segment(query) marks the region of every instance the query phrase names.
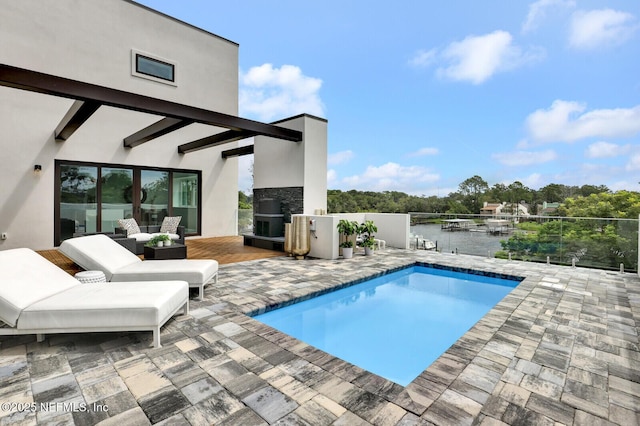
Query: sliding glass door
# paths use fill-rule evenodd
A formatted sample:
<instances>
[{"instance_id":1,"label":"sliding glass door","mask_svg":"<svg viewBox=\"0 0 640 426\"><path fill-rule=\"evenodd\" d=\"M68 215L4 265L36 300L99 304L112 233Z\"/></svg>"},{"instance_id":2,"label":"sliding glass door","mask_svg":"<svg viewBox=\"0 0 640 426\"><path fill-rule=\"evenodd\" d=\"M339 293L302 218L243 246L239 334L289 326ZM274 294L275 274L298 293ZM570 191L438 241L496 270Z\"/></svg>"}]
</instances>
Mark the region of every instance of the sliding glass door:
<instances>
[{"instance_id":1,"label":"sliding glass door","mask_svg":"<svg viewBox=\"0 0 640 426\"><path fill-rule=\"evenodd\" d=\"M198 183L199 179L197 173L173 172L172 187L172 203L174 215L182 217L181 223L185 228L185 233L193 233L197 232L199 220L198 215L199 210Z\"/></svg>"},{"instance_id":2,"label":"sliding glass door","mask_svg":"<svg viewBox=\"0 0 640 426\"><path fill-rule=\"evenodd\" d=\"M160 225L164 217L168 215L169 205L169 172L152 170L140 170L141 195L140 206L141 208L139 217L137 217L138 222L143 225Z\"/></svg>"},{"instance_id":3,"label":"sliding glass door","mask_svg":"<svg viewBox=\"0 0 640 426\"><path fill-rule=\"evenodd\" d=\"M97 228L97 216L96 212L97 198L98 167L92 166L62 165L59 170L59 200L57 204L59 220L57 224L60 240L71 238L75 232L95 232Z\"/></svg>"},{"instance_id":4,"label":"sliding glass door","mask_svg":"<svg viewBox=\"0 0 640 426\"><path fill-rule=\"evenodd\" d=\"M133 200L132 195L134 182L132 169L101 167L101 185L100 198L101 212L101 225L100 230L103 232L114 232L118 226L119 228L118 219L128 218L133 217Z\"/></svg>"},{"instance_id":5,"label":"sliding glass door","mask_svg":"<svg viewBox=\"0 0 640 426\"><path fill-rule=\"evenodd\" d=\"M56 225L54 239L56 245L77 233L93 233L98 232L113 233L118 226L118 219L134 217L140 225L160 225L165 216L183 216L180 225L184 226L186 235L196 235L200 233L200 187L201 173L196 171L164 169L153 169L141 167L101 164L75 163L56 161L57 176L55 213Z\"/></svg>"}]
</instances>

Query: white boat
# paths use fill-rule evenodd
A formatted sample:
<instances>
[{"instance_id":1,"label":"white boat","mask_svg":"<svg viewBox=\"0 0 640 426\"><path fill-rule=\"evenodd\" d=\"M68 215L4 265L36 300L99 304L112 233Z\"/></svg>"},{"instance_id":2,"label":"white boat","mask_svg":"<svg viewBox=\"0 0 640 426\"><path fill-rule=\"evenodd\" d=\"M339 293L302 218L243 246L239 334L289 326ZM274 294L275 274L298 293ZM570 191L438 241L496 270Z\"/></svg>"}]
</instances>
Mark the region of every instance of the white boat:
<instances>
[{"instance_id":1,"label":"white boat","mask_svg":"<svg viewBox=\"0 0 640 426\"><path fill-rule=\"evenodd\" d=\"M433 241L429 240L424 240L424 249L427 250L434 250L437 248L436 245Z\"/></svg>"},{"instance_id":2,"label":"white boat","mask_svg":"<svg viewBox=\"0 0 640 426\"><path fill-rule=\"evenodd\" d=\"M422 235L418 235L410 234L410 248L417 249L432 250L436 250L436 244L432 241L428 239L425 239Z\"/></svg>"}]
</instances>

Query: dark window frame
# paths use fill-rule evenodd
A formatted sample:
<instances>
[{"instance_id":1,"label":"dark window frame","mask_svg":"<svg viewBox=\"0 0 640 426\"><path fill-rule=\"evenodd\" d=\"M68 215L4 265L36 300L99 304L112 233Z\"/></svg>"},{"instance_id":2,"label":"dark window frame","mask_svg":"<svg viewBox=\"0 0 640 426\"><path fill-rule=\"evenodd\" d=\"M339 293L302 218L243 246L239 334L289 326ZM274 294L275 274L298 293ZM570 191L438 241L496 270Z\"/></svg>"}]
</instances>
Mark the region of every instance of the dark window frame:
<instances>
[{"instance_id":1,"label":"dark window frame","mask_svg":"<svg viewBox=\"0 0 640 426\"><path fill-rule=\"evenodd\" d=\"M136 73L166 81L173 83L175 83L175 64L152 57L151 56L135 52L135 71ZM142 71L140 68L140 60L141 58L146 60L160 65L164 65L170 67L171 78L167 78L159 74L155 74L148 72Z\"/></svg>"},{"instance_id":2,"label":"dark window frame","mask_svg":"<svg viewBox=\"0 0 640 426\"><path fill-rule=\"evenodd\" d=\"M100 195L102 187L101 178L103 168L121 168L132 169L134 175L140 175L141 170L152 170L156 171L169 172L168 205L169 216L173 214L173 179L174 173L188 173L197 175L197 228L196 232L188 233L185 236L194 236L201 235L202 231L202 170L169 168L149 166L111 163L88 162L69 160L62 160L56 159L54 167L55 171L54 184L54 246L59 246L61 242L61 229L60 224L61 214L60 210L61 192L61 166L77 166L98 167L98 177L96 191L97 215L97 224L101 224L101 202ZM134 194L139 194L139 188L133 188ZM139 207L134 204L140 201L138 196L138 200L133 200L134 208Z\"/></svg>"}]
</instances>

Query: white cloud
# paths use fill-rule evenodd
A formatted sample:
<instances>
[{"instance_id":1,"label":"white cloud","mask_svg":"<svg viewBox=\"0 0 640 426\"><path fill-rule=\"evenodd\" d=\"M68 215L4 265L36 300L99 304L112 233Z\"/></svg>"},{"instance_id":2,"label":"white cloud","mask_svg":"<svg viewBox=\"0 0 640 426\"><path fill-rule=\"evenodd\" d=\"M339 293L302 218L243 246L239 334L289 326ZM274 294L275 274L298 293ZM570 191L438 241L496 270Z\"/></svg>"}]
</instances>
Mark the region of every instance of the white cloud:
<instances>
[{"instance_id":1,"label":"white cloud","mask_svg":"<svg viewBox=\"0 0 640 426\"><path fill-rule=\"evenodd\" d=\"M640 170L640 153L635 153L637 154L632 155L629 160L625 168L628 171L636 171Z\"/></svg>"},{"instance_id":2,"label":"white cloud","mask_svg":"<svg viewBox=\"0 0 640 426\"><path fill-rule=\"evenodd\" d=\"M496 153L491 156L493 158L502 164L509 166L524 166L548 162L557 159L557 155L555 151L551 150L547 150L538 152L526 151L518 151L506 153Z\"/></svg>"},{"instance_id":3,"label":"white cloud","mask_svg":"<svg viewBox=\"0 0 640 426\"><path fill-rule=\"evenodd\" d=\"M589 158L608 158L617 157L629 153L631 149L631 145L627 145L621 146L616 144L603 141L599 141L588 146L586 151L585 156Z\"/></svg>"},{"instance_id":4,"label":"white cloud","mask_svg":"<svg viewBox=\"0 0 640 426\"><path fill-rule=\"evenodd\" d=\"M466 81L476 84L481 84L497 73L508 71L528 63L541 59L544 55L544 51L539 48L532 48L526 51L513 44L513 39L510 33L503 31L496 31L482 36L469 36L461 41L452 43L440 54L440 59L448 64L437 68L437 76L456 81Z\"/></svg>"},{"instance_id":5,"label":"white cloud","mask_svg":"<svg viewBox=\"0 0 640 426\"><path fill-rule=\"evenodd\" d=\"M327 172L327 187L330 189L335 186L338 181L337 175L336 171L332 169L328 169Z\"/></svg>"},{"instance_id":6,"label":"white cloud","mask_svg":"<svg viewBox=\"0 0 640 426\"><path fill-rule=\"evenodd\" d=\"M573 15L570 27L570 33L569 40L570 46L580 49L590 49L606 45L614 45L623 43L633 36L639 27L634 16L629 13L608 9L600 9L602 10L580 11L576 11Z\"/></svg>"},{"instance_id":7,"label":"white cloud","mask_svg":"<svg viewBox=\"0 0 640 426\"><path fill-rule=\"evenodd\" d=\"M549 109L540 109L527 116L526 125L531 138L537 142L573 142L581 139L597 137L610 138L628 137L640 133L640 105L631 108L603 109L586 112L586 105L576 102L555 100Z\"/></svg>"},{"instance_id":8,"label":"white cloud","mask_svg":"<svg viewBox=\"0 0 640 426\"><path fill-rule=\"evenodd\" d=\"M538 28L540 22L546 18L549 11L555 12L561 9L573 8L577 3L573 0L539 0L529 5L529 11L526 19L522 26L522 32L525 33L532 31Z\"/></svg>"},{"instance_id":9,"label":"white cloud","mask_svg":"<svg viewBox=\"0 0 640 426\"><path fill-rule=\"evenodd\" d=\"M407 156L412 157L430 156L437 155L439 152L438 148L430 147L425 147L411 153Z\"/></svg>"},{"instance_id":10,"label":"white cloud","mask_svg":"<svg viewBox=\"0 0 640 426\"><path fill-rule=\"evenodd\" d=\"M351 150L342 151L328 155L328 165L337 165L346 163L350 161L355 155Z\"/></svg>"},{"instance_id":11,"label":"white cloud","mask_svg":"<svg viewBox=\"0 0 640 426\"><path fill-rule=\"evenodd\" d=\"M539 188L543 186L544 186L544 176L539 173L533 173L528 176L521 179L517 179L520 181L526 186L530 188ZM512 182L507 182L506 185L510 184Z\"/></svg>"},{"instance_id":12,"label":"white cloud","mask_svg":"<svg viewBox=\"0 0 640 426\"><path fill-rule=\"evenodd\" d=\"M410 65L420 68L425 68L430 66L436 62L437 56L437 49L432 49L428 51L423 50L419 50L409 61Z\"/></svg>"},{"instance_id":13,"label":"white cloud","mask_svg":"<svg viewBox=\"0 0 640 426\"><path fill-rule=\"evenodd\" d=\"M352 188L363 190L385 191L386 190L399 190L406 191L422 183L435 182L439 180L440 176L421 166L403 166L396 163L390 162L378 167L369 165L363 174L343 178L343 182Z\"/></svg>"},{"instance_id":14,"label":"white cloud","mask_svg":"<svg viewBox=\"0 0 640 426\"><path fill-rule=\"evenodd\" d=\"M284 65L280 68L274 68L272 64L264 64L260 66L253 67L246 73L240 72L240 89L239 94L240 110L241 116L251 116L262 121L270 121L299 114L306 113L320 116L324 116L324 105L319 95L319 91L322 85L322 79L305 76L299 67L290 65Z\"/></svg>"}]
</instances>

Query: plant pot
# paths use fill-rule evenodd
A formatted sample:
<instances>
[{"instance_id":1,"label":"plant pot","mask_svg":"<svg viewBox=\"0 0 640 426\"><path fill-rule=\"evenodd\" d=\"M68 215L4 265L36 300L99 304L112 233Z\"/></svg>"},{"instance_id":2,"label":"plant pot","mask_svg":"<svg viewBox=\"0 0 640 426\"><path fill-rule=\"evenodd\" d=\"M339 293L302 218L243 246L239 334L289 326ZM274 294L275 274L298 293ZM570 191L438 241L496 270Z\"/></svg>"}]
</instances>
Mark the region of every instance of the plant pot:
<instances>
[{"instance_id":1,"label":"plant pot","mask_svg":"<svg viewBox=\"0 0 640 426\"><path fill-rule=\"evenodd\" d=\"M163 241L158 241L157 243L157 247L163 247L164 245Z\"/></svg>"},{"instance_id":2,"label":"plant pot","mask_svg":"<svg viewBox=\"0 0 640 426\"><path fill-rule=\"evenodd\" d=\"M347 247L349 248L343 247L342 250L342 254L344 259L349 259L353 257L353 247Z\"/></svg>"},{"instance_id":3,"label":"plant pot","mask_svg":"<svg viewBox=\"0 0 640 426\"><path fill-rule=\"evenodd\" d=\"M369 247L365 246L364 249L365 256L372 256L374 254L374 250L373 247Z\"/></svg>"},{"instance_id":4,"label":"plant pot","mask_svg":"<svg viewBox=\"0 0 640 426\"><path fill-rule=\"evenodd\" d=\"M172 241L170 240L166 241L164 241L164 246L170 246L172 245Z\"/></svg>"}]
</instances>

